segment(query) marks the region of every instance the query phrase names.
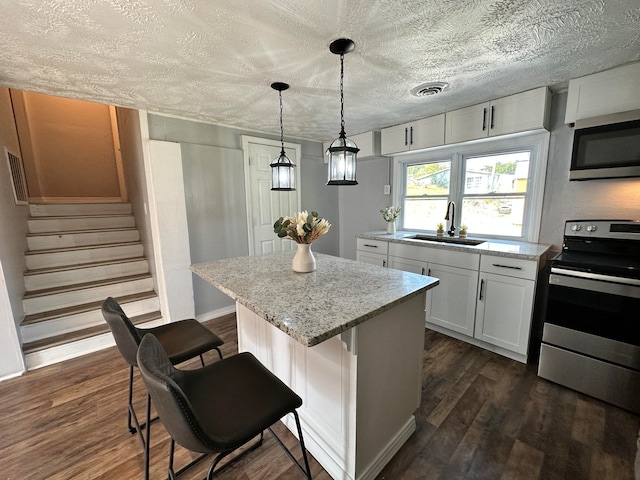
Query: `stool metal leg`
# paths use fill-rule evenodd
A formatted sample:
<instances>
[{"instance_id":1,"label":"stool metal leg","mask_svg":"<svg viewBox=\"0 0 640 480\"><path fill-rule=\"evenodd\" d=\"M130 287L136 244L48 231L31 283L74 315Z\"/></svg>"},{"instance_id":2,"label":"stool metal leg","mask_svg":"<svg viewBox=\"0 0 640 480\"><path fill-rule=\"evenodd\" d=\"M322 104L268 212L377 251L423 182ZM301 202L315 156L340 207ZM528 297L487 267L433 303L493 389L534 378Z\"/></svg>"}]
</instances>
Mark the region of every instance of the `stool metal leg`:
<instances>
[{"instance_id":1,"label":"stool metal leg","mask_svg":"<svg viewBox=\"0 0 640 480\"><path fill-rule=\"evenodd\" d=\"M150 448L150 432L151 428L150 422L151 398L149 394L147 394L147 400L146 415L147 419L146 432L146 440L143 442L144 446L144 476L145 480L149 480L149 476L150 454L149 450Z\"/></svg>"}]
</instances>

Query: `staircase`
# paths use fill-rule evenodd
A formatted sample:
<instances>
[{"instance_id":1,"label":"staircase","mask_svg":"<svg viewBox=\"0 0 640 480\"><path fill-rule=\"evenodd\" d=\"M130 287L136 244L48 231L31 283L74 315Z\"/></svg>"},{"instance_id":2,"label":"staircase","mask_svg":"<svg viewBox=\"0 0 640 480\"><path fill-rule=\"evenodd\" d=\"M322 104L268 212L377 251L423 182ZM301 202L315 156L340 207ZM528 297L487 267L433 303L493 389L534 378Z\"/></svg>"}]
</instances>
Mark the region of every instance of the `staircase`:
<instances>
[{"instance_id":1,"label":"staircase","mask_svg":"<svg viewBox=\"0 0 640 480\"><path fill-rule=\"evenodd\" d=\"M27 369L36 368L101 349L114 344L111 333L102 316L100 308L103 300L109 296L116 298L134 323L149 326L162 323L158 297L154 291L152 279L129 203L97 203L93 204L31 204L28 225L25 283L26 291L23 301L25 316L21 324L24 357Z\"/></svg>"}]
</instances>

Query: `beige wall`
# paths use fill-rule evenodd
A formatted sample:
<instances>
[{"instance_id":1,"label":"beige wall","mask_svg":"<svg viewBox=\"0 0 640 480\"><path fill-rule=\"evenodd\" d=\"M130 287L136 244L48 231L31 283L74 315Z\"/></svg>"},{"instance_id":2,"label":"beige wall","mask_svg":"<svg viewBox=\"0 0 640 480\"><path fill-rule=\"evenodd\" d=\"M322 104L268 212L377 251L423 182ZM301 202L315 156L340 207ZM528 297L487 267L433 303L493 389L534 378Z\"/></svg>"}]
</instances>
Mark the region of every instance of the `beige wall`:
<instances>
[{"instance_id":1,"label":"beige wall","mask_svg":"<svg viewBox=\"0 0 640 480\"><path fill-rule=\"evenodd\" d=\"M113 139L109 106L105 105L34 93L12 90L13 105L24 162L30 200L61 201L78 199L119 200L121 196Z\"/></svg>"}]
</instances>

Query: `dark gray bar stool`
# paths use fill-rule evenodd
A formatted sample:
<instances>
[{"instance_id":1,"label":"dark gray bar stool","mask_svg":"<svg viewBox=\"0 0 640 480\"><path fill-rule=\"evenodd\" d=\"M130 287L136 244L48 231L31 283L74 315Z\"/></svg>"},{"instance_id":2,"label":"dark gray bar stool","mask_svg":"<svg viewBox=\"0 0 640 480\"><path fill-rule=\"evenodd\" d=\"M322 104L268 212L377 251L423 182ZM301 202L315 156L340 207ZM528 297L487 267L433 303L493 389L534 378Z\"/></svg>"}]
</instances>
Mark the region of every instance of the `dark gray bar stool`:
<instances>
[{"instance_id":1,"label":"dark gray bar stool","mask_svg":"<svg viewBox=\"0 0 640 480\"><path fill-rule=\"evenodd\" d=\"M145 479L148 478L150 424L154 419L149 419L150 400L147 394L147 418L145 423L140 423L132 404L133 392L133 369L138 366L136 354L140 343L146 334L152 333L162 345L172 364L177 364L193 358L199 355L202 366L205 366L202 354L215 349L222 360L222 355L218 347L225 342L195 319L186 319L146 329L135 327L114 298L109 297L102 303L102 313L113 334L116 344L123 358L130 365L128 403L127 426L131 433L138 433L144 450L145 472ZM147 439L145 439L142 431L146 428Z\"/></svg>"}]
</instances>

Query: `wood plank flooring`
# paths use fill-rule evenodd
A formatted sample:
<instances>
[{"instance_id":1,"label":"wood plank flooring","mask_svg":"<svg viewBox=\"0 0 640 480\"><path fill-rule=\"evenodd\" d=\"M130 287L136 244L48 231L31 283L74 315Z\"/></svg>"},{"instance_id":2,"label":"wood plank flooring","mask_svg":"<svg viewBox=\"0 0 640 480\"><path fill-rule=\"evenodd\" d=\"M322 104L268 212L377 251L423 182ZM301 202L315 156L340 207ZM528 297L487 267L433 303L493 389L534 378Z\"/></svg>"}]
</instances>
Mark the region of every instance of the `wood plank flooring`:
<instances>
[{"instance_id":1,"label":"wood plank flooring","mask_svg":"<svg viewBox=\"0 0 640 480\"><path fill-rule=\"evenodd\" d=\"M423 401L417 413L417 431L379 475L378 480L405 479L451 480L492 479L498 480L529 479L632 480L637 437L640 421L638 416L538 378L534 367L526 366L437 333L427 330L425 339ZM142 479L142 449L137 437L126 430L126 400L128 368L115 347L31 372L22 377L0 382L0 479ZM266 433L264 445L220 475L221 480L297 479L301 476L270 435ZM151 479L165 479L169 438L160 422L155 422L152 428ZM235 316L229 315L206 324L226 341L222 349L224 357L237 353ZM136 372L135 401L137 412L144 413L144 387ZM210 464L207 459L182 477L187 480L203 478ZM281 424L276 430L299 457L297 441ZM331 478L313 458L312 469L315 480L325 480ZM175 464L182 465L192 457L190 453L178 446ZM204 357L207 363L216 361L217 355L213 353ZM197 368L198 362L191 362L182 368Z\"/></svg>"}]
</instances>

